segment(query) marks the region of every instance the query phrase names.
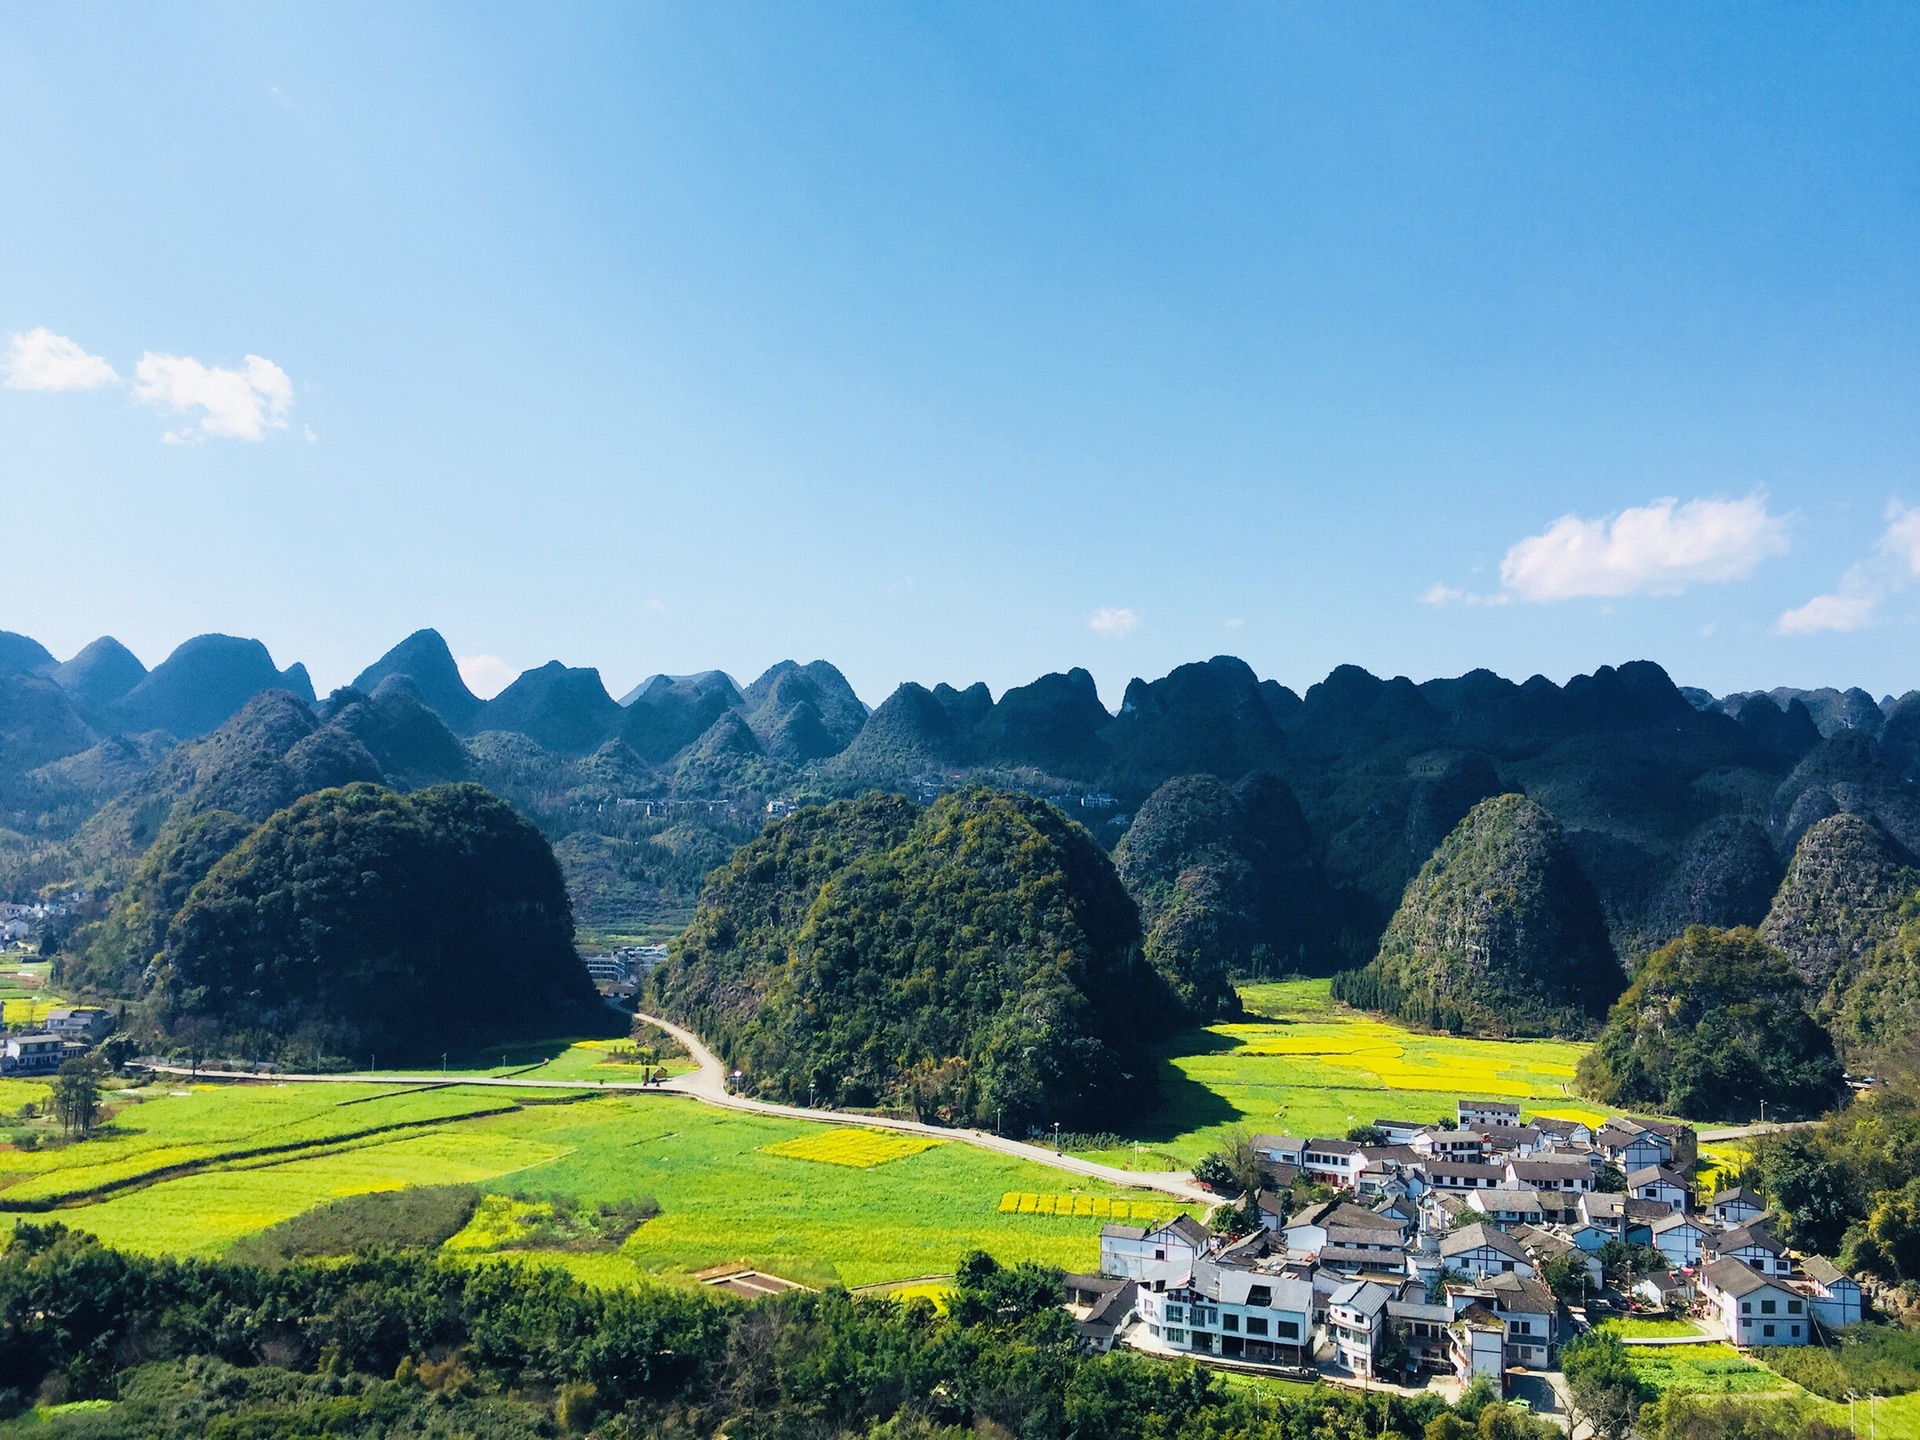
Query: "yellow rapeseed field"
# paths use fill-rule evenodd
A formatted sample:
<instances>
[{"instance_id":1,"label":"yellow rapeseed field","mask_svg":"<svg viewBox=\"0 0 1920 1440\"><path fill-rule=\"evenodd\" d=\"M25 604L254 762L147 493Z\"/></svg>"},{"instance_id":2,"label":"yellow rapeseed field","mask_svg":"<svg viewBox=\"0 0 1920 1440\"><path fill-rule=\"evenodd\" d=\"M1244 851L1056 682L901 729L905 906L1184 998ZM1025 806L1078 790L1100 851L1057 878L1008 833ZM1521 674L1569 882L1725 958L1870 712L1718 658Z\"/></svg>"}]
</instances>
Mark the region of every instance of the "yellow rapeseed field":
<instances>
[{"instance_id":1,"label":"yellow rapeseed field","mask_svg":"<svg viewBox=\"0 0 1920 1440\"><path fill-rule=\"evenodd\" d=\"M843 1126L761 1147L763 1153L794 1159L865 1169L922 1152L946 1142L929 1137L849 1126Z\"/></svg>"}]
</instances>

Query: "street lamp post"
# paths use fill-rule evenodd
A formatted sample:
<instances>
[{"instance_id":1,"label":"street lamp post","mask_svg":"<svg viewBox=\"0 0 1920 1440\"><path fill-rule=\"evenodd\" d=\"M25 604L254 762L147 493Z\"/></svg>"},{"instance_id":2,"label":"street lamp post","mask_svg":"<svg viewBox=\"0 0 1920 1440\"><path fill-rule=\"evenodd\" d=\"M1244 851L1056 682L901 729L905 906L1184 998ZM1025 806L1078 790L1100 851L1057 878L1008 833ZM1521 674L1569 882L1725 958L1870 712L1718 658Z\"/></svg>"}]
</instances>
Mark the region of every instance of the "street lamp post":
<instances>
[{"instance_id":1,"label":"street lamp post","mask_svg":"<svg viewBox=\"0 0 1920 1440\"><path fill-rule=\"evenodd\" d=\"M1055 1146L1057 1155L1061 1153L1060 1146L1060 1122L1055 1121L1053 1125L1054 1130Z\"/></svg>"}]
</instances>

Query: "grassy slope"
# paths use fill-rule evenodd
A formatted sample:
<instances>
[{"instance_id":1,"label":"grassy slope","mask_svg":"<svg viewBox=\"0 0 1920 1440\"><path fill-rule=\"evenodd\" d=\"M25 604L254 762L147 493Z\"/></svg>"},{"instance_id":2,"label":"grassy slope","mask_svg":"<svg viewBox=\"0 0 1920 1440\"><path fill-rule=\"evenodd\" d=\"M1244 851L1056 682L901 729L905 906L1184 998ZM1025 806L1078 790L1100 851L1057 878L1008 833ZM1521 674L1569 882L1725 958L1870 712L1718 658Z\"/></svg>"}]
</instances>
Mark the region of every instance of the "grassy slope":
<instances>
[{"instance_id":1,"label":"grassy slope","mask_svg":"<svg viewBox=\"0 0 1920 1440\"><path fill-rule=\"evenodd\" d=\"M1601 1112L1571 1096L1572 1075L1585 1046L1553 1041L1489 1041L1421 1034L1332 1002L1325 979L1242 986L1241 995L1250 1015L1247 1023L1221 1024L1175 1038L1161 1053L1162 1105L1128 1135L1189 1165L1236 1129L1299 1135L1343 1136L1351 1126L1382 1116L1420 1120L1450 1115L1459 1097L1516 1099L1526 1110L1593 1118Z\"/></svg>"}]
</instances>

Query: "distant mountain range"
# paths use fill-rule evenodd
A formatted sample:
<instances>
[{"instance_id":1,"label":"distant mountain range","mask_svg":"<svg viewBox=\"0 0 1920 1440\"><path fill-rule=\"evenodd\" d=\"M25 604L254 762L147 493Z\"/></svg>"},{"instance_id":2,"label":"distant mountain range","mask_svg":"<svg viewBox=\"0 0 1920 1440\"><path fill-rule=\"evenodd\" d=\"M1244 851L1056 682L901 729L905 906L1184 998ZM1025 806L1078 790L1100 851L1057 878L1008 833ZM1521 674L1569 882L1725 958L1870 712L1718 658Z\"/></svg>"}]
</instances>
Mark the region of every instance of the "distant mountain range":
<instances>
[{"instance_id":1,"label":"distant mountain range","mask_svg":"<svg viewBox=\"0 0 1920 1440\"><path fill-rule=\"evenodd\" d=\"M552 663L527 671L489 701L471 694L440 634L418 630L322 703L300 665L280 669L258 640L198 636L149 672L119 643L103 638L63 663L30 638L0 631L0 842L0 890L22 890L105 863L110 847L74 845L130 806L184 745L202 743L264 692L284 693L324 731L293 771L382 778L403 787L471 777L511 800L554 840L585 923L621 927L690 908L698 877L758 828L768 802L823 801L877 787L926 798L974 779L1056 798L1110 847L1154 790L1179 775L1275 776L1306 819L1308 851L1285 863L1326 891L1317 930L1260 941L1310 969L1364 961L1418 868L1479 800L1520 791L1551 814L1596 891L1616 947L1631 958L1695 921L1758 923L1802 833L1833 814L1861 816L1906 857L1920 851L1920 693L1877 701L1861 690L1778 690L1722 696L1676 686L1659 666L1639 660L1556 685L1539 676L1518 684L1485 671L1419 683L1343 665L1301 696L1226 655L1132 682L1111 714L1084 669L1048 675L994 697L984 685L902 685L871 713L831 663L783 661L744 687L723 672L654 676L615 700L595 670ZM1337 952L1315 956L1313 934L1338 934Z\"/></svg>"}]
</instances>

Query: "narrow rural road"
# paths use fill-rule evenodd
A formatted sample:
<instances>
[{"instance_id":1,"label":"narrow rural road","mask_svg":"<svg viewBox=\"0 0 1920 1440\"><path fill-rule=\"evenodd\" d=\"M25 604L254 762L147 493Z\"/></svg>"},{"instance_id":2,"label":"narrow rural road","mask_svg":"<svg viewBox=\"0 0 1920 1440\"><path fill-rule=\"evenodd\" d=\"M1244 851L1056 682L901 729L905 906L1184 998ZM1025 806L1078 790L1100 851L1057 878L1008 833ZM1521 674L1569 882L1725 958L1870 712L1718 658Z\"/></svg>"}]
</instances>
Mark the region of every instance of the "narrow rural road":
<instances>
[{"instance_id":1,"label":"narrow rural road","mask_svg":"<svg viewBox=\"0 0 1920 1440\"><path fill-rule=\"evenodd\" d=\"M1697 1137L1700 1143L1708 1144L1749 1138L1762 1135L1785 1132L1810 1126L1819 1123L1818 1121L1790 1121L1757 1123L1741 1126L1698 1131Z\"/></svg>"},{"instance_id":2,"label":"narrow rural road","mask_svg":"<svg viewBox=\"0 0 1920 1440\"><path fill-rule=\"evenodd\" d=\"M662 1017L637 1011L636 1017L666 1032L685 1047L698 1065L697 1071L669 1080L654 1088L684 1093L719 1107L808 1121L862 1125L958 1141L1113 1184L1154 1189L1205 1207L1218 1203L1221 1197L1198 1186L1187 1172L1139 1172L1103 1165L983 1131L943 1127L910 1120L853 1114L840 1111L782 1105L734 1095L726 1087L726 1069L717 1056L692 1032Z\"/></svg>"},{"instance_id":3,"label":"narrow rural road","mask_svg":"<svg viewBox=\"0 0 1920 1440\"><path fill-rule=\"evenodd\" d=\"M269 1074L241 1075L154 1063L152 1069L171 1076L278 1083L323 1084L394 1084L657 1094L678 1094L720 1108L820 1123L866 1126L960 1142L1118 1186L1151 1189L1206 1209L1222 1198L1196 1184L1187 1172L1138 1172L1105 1165L978 1130L940 1127L910 1120L775 1104L732 1094L727 1090L725 1065L694 1033L662 1017L641 1013L635 1016L672 1036L686 1048L698 1067L694 1072L651 1085L635 1082L465 1076L424 1073Z\"/></svg>"}]
</instances>

